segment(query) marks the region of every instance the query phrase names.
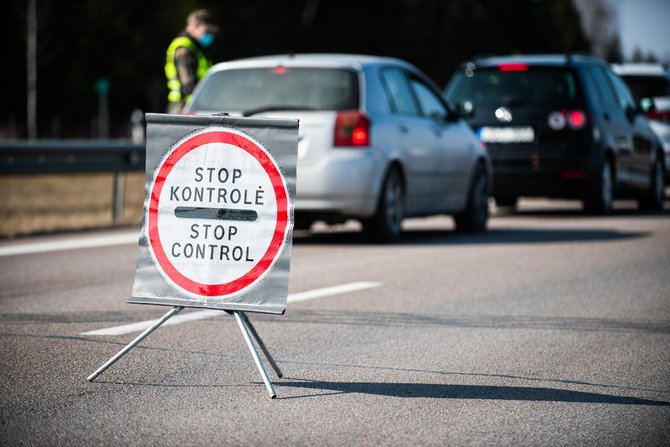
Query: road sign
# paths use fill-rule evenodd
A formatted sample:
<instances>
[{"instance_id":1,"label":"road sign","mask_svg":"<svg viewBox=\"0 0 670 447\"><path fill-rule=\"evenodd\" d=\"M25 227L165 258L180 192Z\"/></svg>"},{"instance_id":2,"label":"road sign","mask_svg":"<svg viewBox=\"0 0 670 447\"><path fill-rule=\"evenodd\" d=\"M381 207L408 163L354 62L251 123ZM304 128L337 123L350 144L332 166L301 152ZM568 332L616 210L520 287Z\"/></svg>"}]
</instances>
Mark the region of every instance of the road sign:
<instances>
[{"instance_id":1,"label":"road sign","mask_svg":"<svg viewBox=\"0 0 670 447\"><path fill-rule=\"evenodd\" d=\"M147 218L151 252L161 273L173 284L194 297L231 297L244 292L260 281L269 273L285 247L290 227L289 214L289 193L285 179L269 152L250 137L232 128L211 127L184 138L168 151L158 167L150 191L150 202Z\"/></svg>"},{"instance_id":2,"label":"road sign","mask_svg":"<svg viewBox=\"0 0 670 447\"><path fill-rule=\"evenodd\" d=\"M203 117L147 114L147 182L144 220L136 278L130 302L280 313L285 309L293 216L293 198L297 141L297 121L219 117Z\"/></svg>"},{"instance_id":3,"label":"road sign","mask_svg":"<svg viewBox=\"0 0 670 447\"><path fill-rule=\"evenodd\" d=\"M146 189L143 225L139 243L136 273L130 303L170 305L174 307L88 377L91 382L184 307L206 307L224 310L234 315L270 396L274 398L276 394L251 337L253 337L279 378L283 374L244 311L283 313L286 307L293 214L298 135L298 121L216 116L191 116L147 114Z\"/></svg>"}]
</instances>

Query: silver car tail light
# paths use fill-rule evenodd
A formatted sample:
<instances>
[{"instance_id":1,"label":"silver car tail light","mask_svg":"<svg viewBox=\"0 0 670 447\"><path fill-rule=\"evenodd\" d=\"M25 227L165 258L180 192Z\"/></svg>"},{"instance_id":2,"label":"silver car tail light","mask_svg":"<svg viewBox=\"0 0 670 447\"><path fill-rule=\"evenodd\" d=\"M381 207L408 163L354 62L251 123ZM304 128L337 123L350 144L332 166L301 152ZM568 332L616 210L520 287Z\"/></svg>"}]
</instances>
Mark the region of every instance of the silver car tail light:
<instances>
[{"instance_id":1,"label":"silver car tail light","mask_svg":"<svg viewBox=\"0 0 670 447\"><path fill-rule=\"evenodd\" d=\"M371 121L369 117L360 111L342 111L337 114L334 135L334 146L339 147L361 147L370 145L370 135Z\"/></svg>"}]
</instances>

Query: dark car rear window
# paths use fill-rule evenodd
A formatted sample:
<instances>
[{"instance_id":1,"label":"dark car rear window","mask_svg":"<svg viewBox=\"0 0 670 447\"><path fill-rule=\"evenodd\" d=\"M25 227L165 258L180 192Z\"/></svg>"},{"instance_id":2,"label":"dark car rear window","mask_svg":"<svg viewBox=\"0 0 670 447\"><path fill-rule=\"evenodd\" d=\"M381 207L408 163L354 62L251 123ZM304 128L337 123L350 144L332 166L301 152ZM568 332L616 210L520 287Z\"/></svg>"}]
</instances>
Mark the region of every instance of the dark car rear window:
<instances>
[{"instance_id":1,"label":"dark car rear window","mask_svg":"<svg viewBox=\"0 0 670 447\"><path fill-rule=\"evenodd\" d=\"M477 69L466 74L460 73L450 85L447 92L448 99L454 103L462 103L469 101L477 105L542 105L571 104L577 99L578 95L575 78L571 70L560 68L530 67L524 70L502 71L498 69Z\"/></svg>"},{"instance_id":2,"label":"dark car rear window","mask_svg":"<svg viewBox=\"0 0 670 447\"><path fill-rule=\"evenodd\" d=\"M272 67L268 68L226 70L213 73L205 82L193 102L192 108L196 110L245 111L269 107L312 110L338 110L357 109L359 104L359 93L357 73L349 69Z\"/></svg>"},{"instance_id":3,"label":"dark car rear window","mask_svg":"<svg viewBox=\"0 0 670 447\"><path fill-rule=\"evenodd\" d=\"M626 75L621 76L631 90L636 99L665 96L670 96L670 79L659 76L635 76Z\"/></svg>"}]
</instances>

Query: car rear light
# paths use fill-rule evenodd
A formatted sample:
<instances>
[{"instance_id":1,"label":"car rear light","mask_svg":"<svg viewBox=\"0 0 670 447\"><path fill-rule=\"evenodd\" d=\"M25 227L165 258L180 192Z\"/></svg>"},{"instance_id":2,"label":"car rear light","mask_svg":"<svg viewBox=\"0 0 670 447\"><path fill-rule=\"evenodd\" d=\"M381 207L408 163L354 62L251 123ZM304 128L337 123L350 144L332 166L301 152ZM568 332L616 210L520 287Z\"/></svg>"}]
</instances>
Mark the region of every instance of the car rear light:
<instances>
[{"instance_id":1,"label":"car rear light","mask_svg":"<svg viewBox=\"0 0 670 447\"><path fill-rule=\"evenodd\" d=\"M499 71L527 71L528 69L528 65L524 63L508 63L504 64L499 64L498 67Z\"/></svg>"},{"instance_id":2,"label":"car rear light","mask_svg":"<svg viewBox=\"0 0 670 447\"><path fill-rule=\"evenodd\" d=\"M283 75L287 73L288 73L289 69L284 66L280 66L282 65L275 67L272 71L273 74L279 75Z\"/></svg>"},{"instance_id":3,"label":"car rear light","mask_svg":"<svg viewBox=\"0 0 670 447\"><path fill-rule=\"evenodd\" d=\"M649 119L659 121L666 122L670 122L670 111L647 111L645 114Z\"/></svg>"},{"instance_id":4,"label":"car rear light","mask_svg":"<svg viewBox=\"0 0 670 447\"><path fill-rule=\"evenodd\" d=\"M347 111L343 112L339 112L336 119L334 137L334 144L336 147L343 146L353 146L358 147L370 145L370 133L371 121L366 115L359 111Z\"/></svg>"},{"instance_id":5,"label":"car rear light","mask_svg":"<svg viewBox=\"0 0 670 447\"><path fill-rule=\"evenodd\" d=\"M586 124L586 114L579 110L576 110L568 112L568 125L573 129L579 129L583 128Z\"/></svg>"},{"instance_id":6,"label":"car rear light","mask_svg":"<svg viewBox=\"0 0 670 447\"><path fill-rule=\"evenodd\" d=\"M586 114L580 110L563 110L559 111L555 111L549 114L547 120L549 127L554 130L562 130L566 125L572 129L576 130L581 129L586 125Z\"/></svg>"},{"instance_id":7,"label":"car rear light","mask_svg":"<svg viewBox=\"0 0 670 447\"><path fill-rule=\"evenodd\" d=\"M551 129L555 130L559 130L563 129L566 125L566 116L564 111L556 111L549 114L548 119L548 124Z\"/></svg>"}]
</instances>

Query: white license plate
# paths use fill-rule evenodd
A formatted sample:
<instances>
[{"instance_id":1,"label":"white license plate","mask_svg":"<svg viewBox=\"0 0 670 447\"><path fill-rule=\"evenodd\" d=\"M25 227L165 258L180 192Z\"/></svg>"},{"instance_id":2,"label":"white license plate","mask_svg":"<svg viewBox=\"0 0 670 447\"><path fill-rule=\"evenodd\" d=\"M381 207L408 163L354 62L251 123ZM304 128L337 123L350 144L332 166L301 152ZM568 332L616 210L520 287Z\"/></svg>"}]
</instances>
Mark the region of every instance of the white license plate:
<instances>
[{"instance_id":1,"label":"white license plate","mask_svg":"<svg viewBox=\"0 0 670 447\"><path fill-rule=\"evenodd\" d=\"M534 141L534 131L532 127L528 126L521 126L519 127L483 127L479 129L478 134L481 141L485 143L528 143Z\"/></svg>"}]
</instances>

